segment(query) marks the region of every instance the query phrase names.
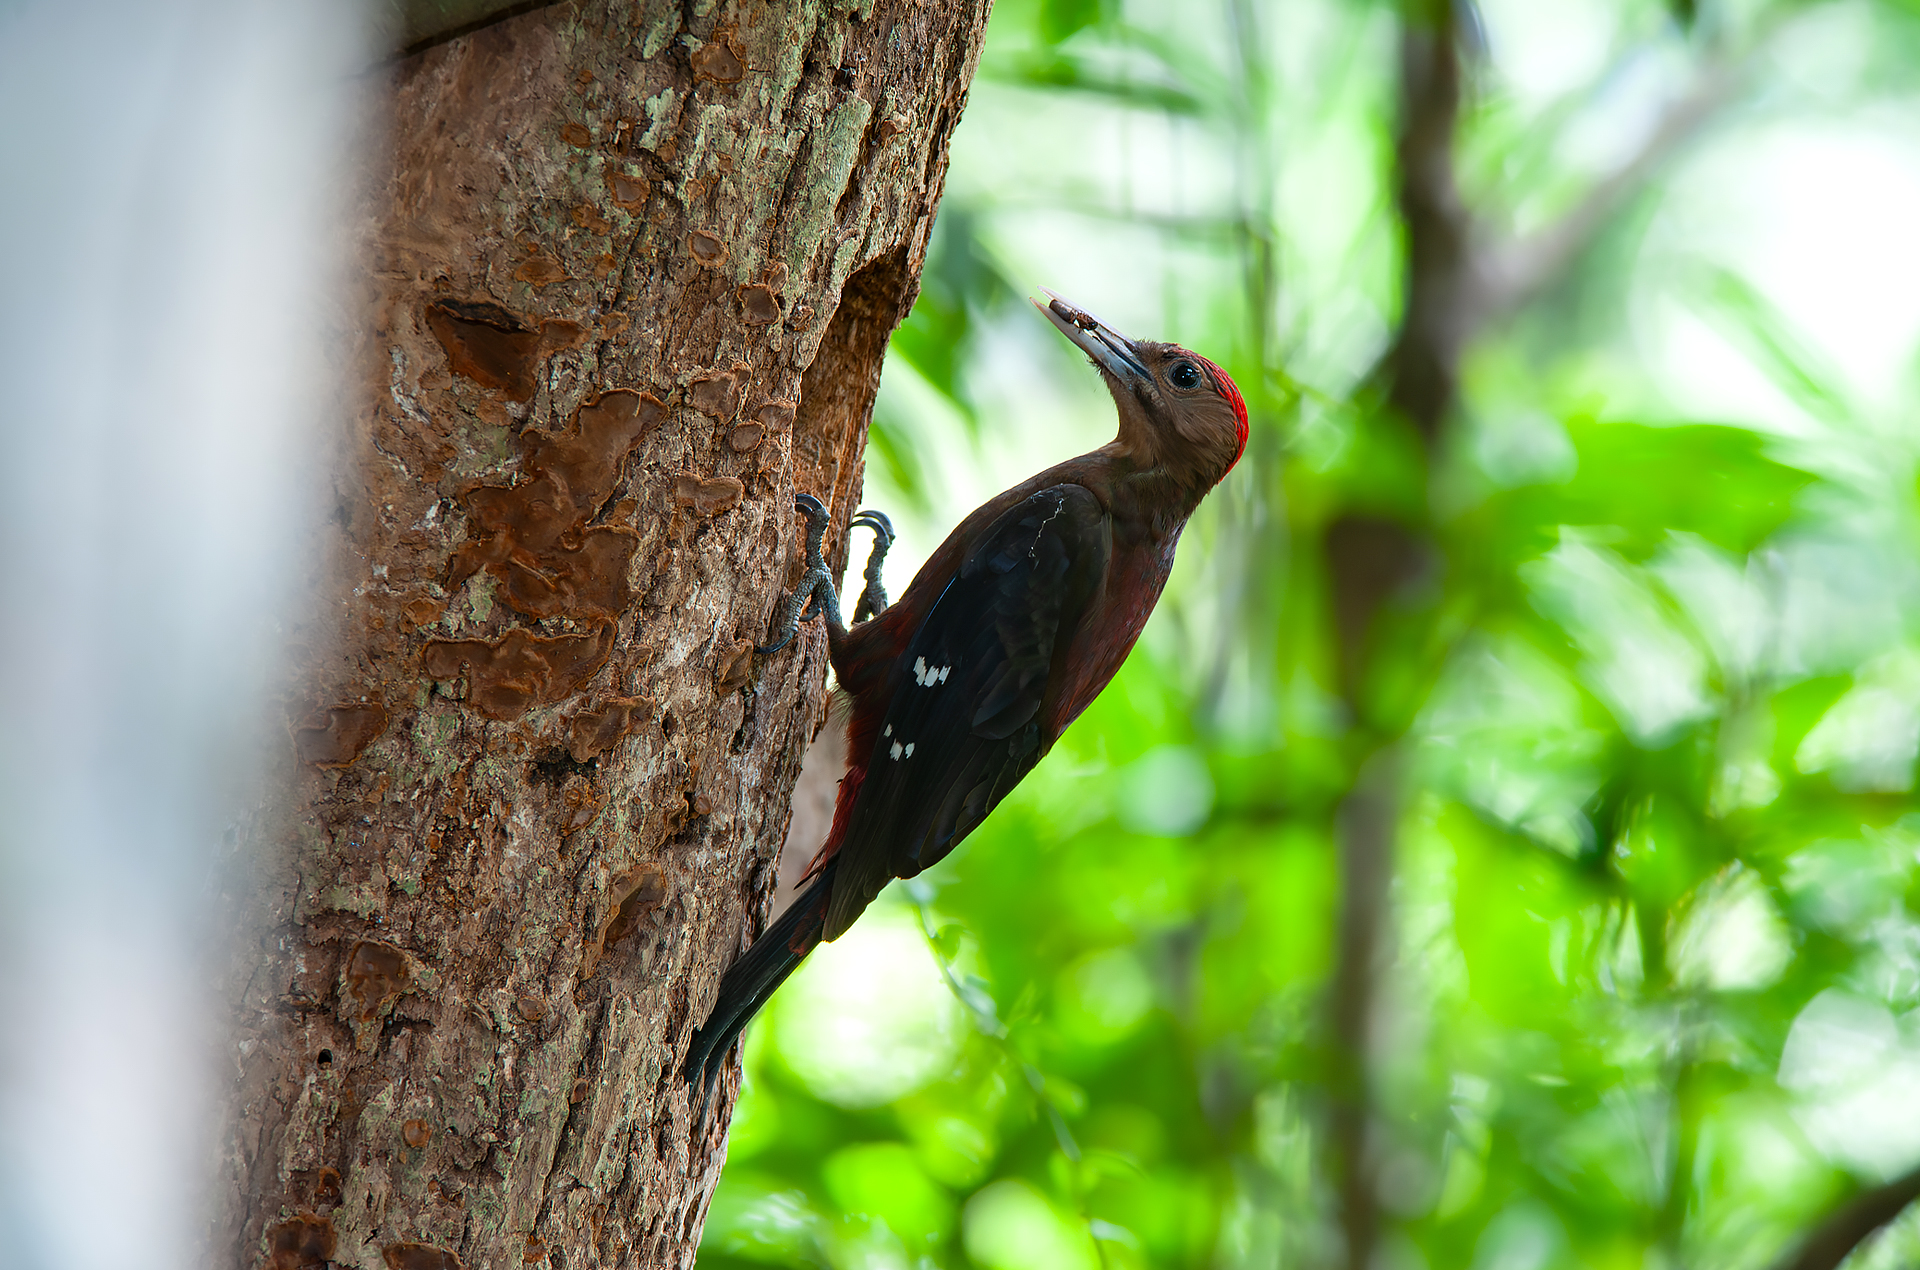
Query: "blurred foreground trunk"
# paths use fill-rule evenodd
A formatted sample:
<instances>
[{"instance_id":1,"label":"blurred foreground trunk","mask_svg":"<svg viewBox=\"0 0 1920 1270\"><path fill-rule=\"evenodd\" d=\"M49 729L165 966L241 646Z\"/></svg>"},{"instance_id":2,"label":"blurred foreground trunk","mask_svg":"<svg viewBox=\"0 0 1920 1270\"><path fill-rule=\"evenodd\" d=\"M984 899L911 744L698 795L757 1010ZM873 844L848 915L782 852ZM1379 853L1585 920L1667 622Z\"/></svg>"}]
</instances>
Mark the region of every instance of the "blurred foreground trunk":
<instances>
[{"instance_id":1,"label":"blurred foreground trunk","mask_svg":"<svg viewBox=\"0 0 1920 1270\"><path fill-rule=\"evenodd\" d=\"M723 969L764 920L800 757L823 714L825 642L817 624L777 657L754 657L778 598L798 575L797 489L830 503L837 564L860 485L866 428L887 337L909 307L985 19L986 1L689 5L650 2L541 8L435 46L377 73L391 146L353 201L361 286L340 324L341 421L330 450L328 517L312 550L311 621L291 632L284 751L267 794L236 831L252 872L229 887L237 941L224 990L232 1011L230 1090L209 1251L213 1265L411 1267L690 1265L721 1160L731 1089L696 1139L676 1062Z\"/></svg>"}]
</instances>

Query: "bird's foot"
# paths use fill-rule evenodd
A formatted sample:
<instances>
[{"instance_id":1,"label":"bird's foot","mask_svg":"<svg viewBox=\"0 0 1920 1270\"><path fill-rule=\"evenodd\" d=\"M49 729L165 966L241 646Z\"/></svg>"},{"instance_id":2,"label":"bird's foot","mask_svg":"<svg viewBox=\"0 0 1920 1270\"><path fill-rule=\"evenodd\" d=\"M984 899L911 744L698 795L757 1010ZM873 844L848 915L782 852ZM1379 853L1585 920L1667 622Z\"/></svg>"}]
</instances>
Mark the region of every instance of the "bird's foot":
<instances>
[{"instance_id":1,"label":"bird's foot","mask_svg":"<svg viewBox=\"0 0 1920 1270\"><path fill-rule=\"evenodd\" d=\"M853 613L853 623L858 624L884 612L890 603L881 578L882 564L896 536L889 518L879 511L863 508L853 519L850 527L866 527L873 531L874 539L864 572L866 584Z\"/></svg>"},{"instance_id":2,"label":"bird's foot","mask_svg":"<svg viewBox=\"0 0 1920 1270\"><path fill-rule=\"evenodd\" d=\"M808 520L807 568L797 589L786 599L776 631L778 638L770 645L759 647L756 651L763 655L770 655L779 651L794 639L801 623L825 612L830 626L839 627L842 623L838 598L822 550L823 538L829 523L828 510L815 496L803 493L796 496L796 507Z\"/></svg>"}]
</instances>

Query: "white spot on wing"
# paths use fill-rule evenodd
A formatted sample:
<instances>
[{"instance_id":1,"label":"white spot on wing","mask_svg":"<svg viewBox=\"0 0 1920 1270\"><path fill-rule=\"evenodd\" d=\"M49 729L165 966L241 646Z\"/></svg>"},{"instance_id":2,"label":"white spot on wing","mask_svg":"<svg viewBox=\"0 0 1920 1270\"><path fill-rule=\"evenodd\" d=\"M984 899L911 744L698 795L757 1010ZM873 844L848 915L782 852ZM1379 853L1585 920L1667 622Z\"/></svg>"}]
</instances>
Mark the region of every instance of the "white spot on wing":
<instances>
[{"instance_id":1,"label":"white spot on wing","mask_svg":"<svg viewBox=\"0 0 1920 1270\"><path fill-rule=\"evenodd\" d=\"M892 730L890 724L885 726L883 733L883 737L891 736Z\"/></svg>"},{"instance_id":2,"label":"white spot on wing","mask_svg":"<svg viewBox=\"0 0 1920 1270\"><path fill-rule=\"evenodd\" d=\"M896 761L900 759L903 752L903 748L900 742L896 741L892 744L890 751L891 758Z\"/></svg>"},{"instance_id":3,"label":"white spot on wing","mask_svg":"<svg viewBox=\"0 0 1920 1270\"><path fill-rule=\"evenodd\" d=\"M941 668L938 674L939 681L943 683L946 681L953 667L949 666Z\"/></svg>"},{"instance_id":4,"label":"white spot on wing","mask_svg":"<svg viewBox=\"0 0 1920 1270\"><path fill-rule=\"evenodd\" d=\"M927 668L923 657L917 657L913 670L916 683L925 684L927 676Z\"/></svg>"},{"instance_id":5,"label":"white spot on wing","mask_svg":"<svg viewBox=\"0 0 1920 1270\"><path fill-rule=\"evenodd\" d=\"M911 757L914 749L914 743L908 743L903 750L906 757Z\"/></svg>"}]
</instances>

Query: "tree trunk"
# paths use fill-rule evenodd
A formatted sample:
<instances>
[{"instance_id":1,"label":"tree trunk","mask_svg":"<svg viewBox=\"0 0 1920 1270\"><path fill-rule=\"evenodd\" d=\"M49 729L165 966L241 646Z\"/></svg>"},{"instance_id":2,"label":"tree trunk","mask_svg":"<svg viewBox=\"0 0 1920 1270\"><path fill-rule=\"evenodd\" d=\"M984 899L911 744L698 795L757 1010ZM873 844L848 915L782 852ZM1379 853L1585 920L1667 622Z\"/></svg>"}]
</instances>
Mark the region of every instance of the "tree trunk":
<instances>
[{"instance_id":1,"label":"tree trunk","mask_svg":"<svg viewBox=\"0 0 1920 1270\"><path fill-rule=\"evenodd\" d=\"M888 334L910 306L988 0L873 0L844 4L643 0L540 8L429 49L381 72L392 148L356 199L363 283L341 325L342 418L315 560L313 620L291 634L286 750L273 786L236 832L251 873L233 883L231 1092L209 1248L215 1264L280 1267L689 1266L724 1153L730 1086L696 1137L677 1062L724 969L765 920L801 754L824 716L825 641L817 623L780 655L755 657L778 599L800 574L799 489L830 504L836 565L860 488L866 427Z\"/></svg>"}]
</instances>

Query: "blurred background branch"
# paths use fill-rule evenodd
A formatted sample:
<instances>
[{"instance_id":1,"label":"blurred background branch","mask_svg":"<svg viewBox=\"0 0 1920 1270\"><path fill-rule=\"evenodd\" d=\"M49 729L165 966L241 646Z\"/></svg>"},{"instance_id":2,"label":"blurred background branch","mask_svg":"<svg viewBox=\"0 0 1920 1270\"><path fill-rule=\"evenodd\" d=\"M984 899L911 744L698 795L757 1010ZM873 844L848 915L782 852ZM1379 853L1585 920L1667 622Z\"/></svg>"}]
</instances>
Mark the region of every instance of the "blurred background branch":
<instances>
[{"instance_id":1,"label":"blurred background branch","mask_svg":"<svg viewBox=\"0 0 1920 1270\"><path fill-rule=\"evenodd\" d=\"M1882 1185L1868 1189L1846 1201L1816 1227L1792 1257L1781 1263L1780 1270L1835 1270L1865 1241L1894 1220L1920 1196L1920 1169L1915 1169Z\"/></svg>"},{"instance_id":2,"label":"blurred background branch","mask_svg":"<svg viewBox=\"0 0 1920 1270\"><path fill-rule=\"evenodd\" d=\"M1400 35L1400 125L1395 147L1398 200L1405 241L1406 277L1404 306L1389 362L1391 373L1388 400L1430 445L1435 441L1455 398L1460 354L1478 321L1472 217L1461 201L1452 160L1461 96L1460 34L1453 0L1407 0Z\"/></svg>"},{"instance_id":3,"label":"blurred background branch","mask_svg":"<svg viewBox=\"0 0 1920 1270\"><path fill-rule=\"evenodd\" d=\"M1532 301L1562 278L1637 193L1734 98L1744 77L1759 57L1758 47L1736 56L1715 55L1694 73L1692 84L1678 99L1665 107L1656 125L1630 157L1585 190L1578 203L1555 222L1524 237L1486 247L1478 274L1483 294L1477 304L1479 324L1494 321Z\"/></svg>"},{"instance_id":4,"label":"blurred background branch","mask_svg":"<svg viewBox=\"0 0 1920 1270\"><path fill-rule=\"evenodd\" d=\"M1396 519L1359 511L1342 515L1327 527L1326 550L1345 696L1362 747L1384 747L1359 757L1360 775L1337 820L1342 895L1337 954L1330 989L1332 1047L1331 1166L1339 1176L1340 1220L1346 1267L1367 1270L1374 1262L1380 1235L1371 1087L1378 978L1390 965L1390 890L1402 801L1400 763L1383 751L1398 735L1394 722L1369 717L1367 693L1377 675L1370 656L1389 647L1371 639L1381 606L1426 572L1432 552L1426 502L1417 492ZM1403 9L1399 37L1399 124L1395 147L1397 196L1405 240L1404 303L1388 364L1387 407L1419 438L1413 463L1424 468L1455 403L1461 352L1477 318L1471 216L1461 202L1454 172L1454 140L1461 100L1460 30L1453 0L1408 0Z\"/></svg>"}]
</instances>

